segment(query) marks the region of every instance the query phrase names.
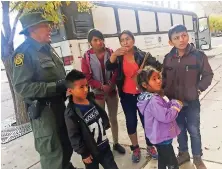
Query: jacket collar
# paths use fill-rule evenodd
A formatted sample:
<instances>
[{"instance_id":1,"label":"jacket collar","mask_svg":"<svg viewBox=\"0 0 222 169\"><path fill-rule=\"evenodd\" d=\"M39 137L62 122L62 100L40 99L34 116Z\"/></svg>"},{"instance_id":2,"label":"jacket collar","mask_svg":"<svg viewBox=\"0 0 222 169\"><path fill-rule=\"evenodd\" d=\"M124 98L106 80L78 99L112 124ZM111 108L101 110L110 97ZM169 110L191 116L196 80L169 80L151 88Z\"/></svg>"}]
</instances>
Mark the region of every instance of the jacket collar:
<instances>
[{"instance_id":1,"label":"jacket collar","mask_svg":"<svg viewBox=\"0 0 222 169\"><path fill-rule=\"evenodd\" d=\"M188 55L195 50L196 50L195 47L191 46L193 45L188 44L185 50L185 52L184 56L187 56ZM170 52L169 55L174 57L178 57L177 48L175 47L173 47Z\"/></svg>"},{"instance_id":2,"label":"jacket collar","mask_svg":"<svg viewBox=\"0 0 222 169\"><path fill-rule=\"evenodd\" d=\"M78 111L76 107L75 109L75 106L72 100L72 96L69 96L69 102L67 106L67 107L66 111L67 109L66 114L69 116L73 116L71 115L76 114L79 118L83 119L83 117L79 109Z\"/></svg>"},{"instance_id":3,"label":"jacket collar","mask_svg":"<svg viewBox=\"0 0 222 169\"><path fill-rule=\"evenodd\" d=\"M39 51L43 48L41 47L48 46L48 44L42 43L37 42L36 40L30 37L27 37L26 41L30 44L35 48L36 48L37 51Z\"/></svg>"}]
</instances>

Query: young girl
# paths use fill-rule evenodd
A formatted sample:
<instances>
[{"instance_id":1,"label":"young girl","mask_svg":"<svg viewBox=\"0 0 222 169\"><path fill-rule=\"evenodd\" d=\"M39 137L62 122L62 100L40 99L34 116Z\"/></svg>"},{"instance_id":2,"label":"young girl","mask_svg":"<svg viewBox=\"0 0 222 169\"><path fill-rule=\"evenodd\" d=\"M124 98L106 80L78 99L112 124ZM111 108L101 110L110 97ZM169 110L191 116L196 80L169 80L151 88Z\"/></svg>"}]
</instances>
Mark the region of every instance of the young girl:
<instances>
[{"instance_id":1,"label":"young girl","mask_svg":"<svg viewBox=\"0 0 222 169\"><path fill-rule=\"evenodd\" d=\"M167 98L163 98L163 93L161 89L162 87L162 82L160 72L152 67L148 66L143 69L137 76L137 80L139 88L143 91L138 97L138 101L137 105L141 113L144 118L144 128L146 136L156 147L159 155L158 160L158 169L166 169L167 166L170 169L179 169L176 157L173 149L172 142L173 138L175 138L180 132L179 128L175 120L182 107L182 102L175 100L167 101Z\"/></svg>"}]
</instances>

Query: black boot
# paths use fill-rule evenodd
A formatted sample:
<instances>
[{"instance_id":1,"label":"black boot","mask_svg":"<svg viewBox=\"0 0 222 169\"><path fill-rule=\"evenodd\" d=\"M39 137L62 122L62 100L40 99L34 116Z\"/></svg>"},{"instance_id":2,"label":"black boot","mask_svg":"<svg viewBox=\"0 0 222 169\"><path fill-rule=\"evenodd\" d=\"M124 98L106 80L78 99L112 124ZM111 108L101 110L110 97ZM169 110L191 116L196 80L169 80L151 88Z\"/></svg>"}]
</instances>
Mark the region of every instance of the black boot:
<instances>
[{"instance_id":1,"label":"black boot","mask_svg":"<svg viewBox=\"0 0 222 169\"><path fill-rule=\"evenodd\" d=\"M113 145L113 150L114 150L121 154L125 154L125 148L118 143L117 143Z\"/></svg>"}]
</instances>

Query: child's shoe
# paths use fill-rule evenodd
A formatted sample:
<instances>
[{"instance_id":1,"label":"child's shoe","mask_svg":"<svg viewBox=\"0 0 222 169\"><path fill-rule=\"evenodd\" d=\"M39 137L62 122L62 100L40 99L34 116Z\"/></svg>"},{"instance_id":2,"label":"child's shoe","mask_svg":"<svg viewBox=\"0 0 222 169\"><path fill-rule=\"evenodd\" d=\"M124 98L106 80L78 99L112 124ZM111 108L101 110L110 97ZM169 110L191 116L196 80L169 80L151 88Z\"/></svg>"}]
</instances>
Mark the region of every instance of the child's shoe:
<instances>
[{"instance_id":1,"label":"child's shoe","mask_svg":"<svg viewBox=\"0 0 222 169\"><path fill-rule=\"evenodd\" d=\"M158 154L154 146L147 146L147 156L151 156L152 158L156 160L157 158L158 160Z\"/></svg>"},{"instance_id":2,"label":"child's shoe","mask_svg":"<svg viewBox=\"0 0 222 169\"><path fill-rule=\"evenodd\" d=\"M139 146L138 145L136 146L130 146L131 150L132 152L133 150L132 159L133 164L134 163L138 163L140 160L141 156L141 152Z\"/></svg>"}]
</instances>

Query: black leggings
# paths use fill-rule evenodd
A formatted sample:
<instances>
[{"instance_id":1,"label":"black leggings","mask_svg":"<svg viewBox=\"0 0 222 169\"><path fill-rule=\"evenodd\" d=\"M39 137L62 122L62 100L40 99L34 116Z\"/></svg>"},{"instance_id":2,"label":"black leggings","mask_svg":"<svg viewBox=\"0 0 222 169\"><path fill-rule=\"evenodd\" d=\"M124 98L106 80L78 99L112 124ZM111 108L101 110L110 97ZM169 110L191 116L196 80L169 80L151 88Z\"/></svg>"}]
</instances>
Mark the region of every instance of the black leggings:
<instances>
[{"instance_id":1,"label":"black leggings","mask_svg":"<svg viewBox=\"0 0 222 169\"><path fill-rule=\"evenodd\" d=\"M123 110L125 115L126 121L126 125L128 134L131 135L135 133L136 133L137 129L137 111L144 129L144 119L142 115L139 111L137 105L137 100L138 94L132 95L134 94L129 94L122 92L120 94L120 99ZM148 146L152 146L153 145L145 135L146 143Z\"/></svg>"},{"instance_id":2,"label":"black leggings","mask_svg":"<svg viewBox=\"0 0 222 169\"><path fill-rule=\"evenodd\" d=\"M178 163L176 158L172 144L167 144L165 145L156 145L156 146L158 153L158 169L166 169L167 166L168 168L169 169L179 169Z\"/></svg>"}]
</instances>

